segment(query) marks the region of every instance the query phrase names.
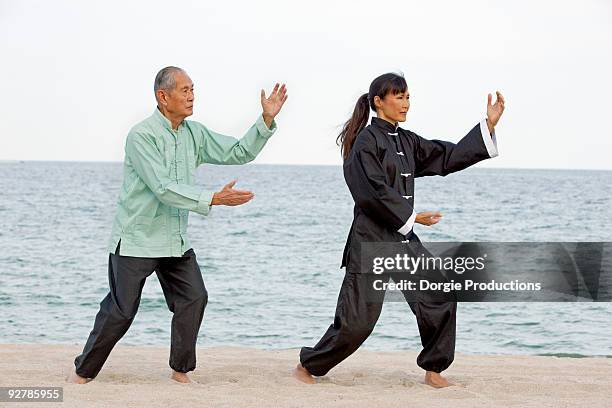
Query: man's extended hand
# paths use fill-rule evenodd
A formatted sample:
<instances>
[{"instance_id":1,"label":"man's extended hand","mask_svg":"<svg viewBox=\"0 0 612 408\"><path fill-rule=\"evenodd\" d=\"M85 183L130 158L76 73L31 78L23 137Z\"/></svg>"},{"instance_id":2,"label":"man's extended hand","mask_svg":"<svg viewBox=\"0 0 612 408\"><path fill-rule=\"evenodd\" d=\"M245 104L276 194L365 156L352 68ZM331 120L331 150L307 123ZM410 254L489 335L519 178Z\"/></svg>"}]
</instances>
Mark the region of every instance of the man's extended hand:
<instances>
[{"instance_id":1,"label":"man's extended hand","mask_svg":"<svg viewBox=\"0 0 612 408\"><path fill-rule=\"evenodd\" d=\"M237 190L232 188L236 184L236 180L234 180L229 183L223 187L223 189L219 192L214 193L212 198L211 205L220 205L235 206L243 204L251 200L254 196L253 192L242 190Z\"/></svg>"},{"instance_id":2,"label":"man's extended hand","mask_svg":"<svg viewBox=\"0 0 612 408\"><path fill-rule=\"evenodd\" d=\"M487 110L487 125L489 129L489 132L493 132L493 128L495 127L499 120L504 110L505 106L505 101L502 94L498 91L496 91L497 98L495 104L492 105L492 95L488 93Z\"/></svg>"},{"instance_id":3,"label":"man's extended hand","mask_svg":"<svg viewBox=\"0 0 612 408\"><path fill-rule=\"evenodd\" d=\"M423 225L430 226L435 224L439 222L443 215L439 212L421 212L417 214L415 222Z\"/></svg>"},{"instance_id":4,"label":"man's extended hand","mask_svg":"<svg viewBox=\"0 0 612 408\"><path fill-rule=\"evenodd\" d=\"M279 86L277 82L270 96L266 98L264 89L261 90L261 104L263 109L263 113L262 115L267 127L270 128L272 122L275 117L281 109L288 96L286 93L286 87L284 83L279 89Z\"/></svg>"}]
</instances>

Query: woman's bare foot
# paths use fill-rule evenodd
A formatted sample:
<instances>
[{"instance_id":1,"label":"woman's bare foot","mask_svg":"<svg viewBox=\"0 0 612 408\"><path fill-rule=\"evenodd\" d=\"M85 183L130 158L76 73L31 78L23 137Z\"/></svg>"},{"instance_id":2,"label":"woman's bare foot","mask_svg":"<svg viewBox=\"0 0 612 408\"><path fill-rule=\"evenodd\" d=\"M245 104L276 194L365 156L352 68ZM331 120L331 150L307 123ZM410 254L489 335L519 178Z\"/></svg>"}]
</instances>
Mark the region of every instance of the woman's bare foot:
<instances>
[{"instance_id":1,"label":"woman's bare foot","mask_svg":"<svg viewBox=\"0 0 612 408\"><path fill-rule=\"evenodd\" d=\"M438 373L431 371L426 371L425 378L424 383L425 381L425 384L429 385L435 388L442 388L454 385L448 381Z\"/></svg>"},{"instance_id":2,"label":"woman's bare foot","mask_svg":"<svg viewBox=\"0 0 612 408\"><path fill-rule=\"evenodd\" d=\"M292 373L294 378L295 378L300 381L307 384L314 384L317 382L316 381L310 373L299 363L298 364L298 365L294 368Z\"/></svg>"},{"instance_id":3,"label":"woman's bare foot","mask_svg":"<svg viewBox=\"0 0 612 408\"><path fill-rule=\"evenodd\" d=\"M89 378L86 378L82 377L77 374L75 369L73 369L70 373L66 379L67 382L77 384L84 384L89 382L93 379Z\"/></svg>"},{"instance_id":4,"label":"woman's bare foot","mask_svg":"<svg viewBox=\"0 0 612 408\"><path fill-rule=\"evenodd\" d=\"M171 379L181 383L193 383L193 381L188 377L186 373L183 373L172 370Z\"/></svg>"}]
</instances>

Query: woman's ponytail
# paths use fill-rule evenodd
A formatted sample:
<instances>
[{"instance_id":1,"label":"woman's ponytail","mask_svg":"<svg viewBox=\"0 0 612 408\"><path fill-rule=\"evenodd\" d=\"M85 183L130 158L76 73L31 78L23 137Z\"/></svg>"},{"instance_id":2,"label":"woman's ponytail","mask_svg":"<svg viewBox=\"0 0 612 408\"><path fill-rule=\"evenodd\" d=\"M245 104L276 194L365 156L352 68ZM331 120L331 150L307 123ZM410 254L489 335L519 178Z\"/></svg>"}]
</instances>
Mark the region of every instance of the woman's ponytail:
<instances>
[{"instance_id":1,"label":"woman's ponytail","mask_svg":"<svg viewBox=\"0 0 612 408\"><path fill-rule=\"evenodd\" d=\"M346 160L355 141L357 135L367 124L369 116L370 105L367 92L358 99L353 113L351 117L344 125L342 130L338 136L336 141L341 147L341 151L343 159Z\"/></svg>"}]
</instances>

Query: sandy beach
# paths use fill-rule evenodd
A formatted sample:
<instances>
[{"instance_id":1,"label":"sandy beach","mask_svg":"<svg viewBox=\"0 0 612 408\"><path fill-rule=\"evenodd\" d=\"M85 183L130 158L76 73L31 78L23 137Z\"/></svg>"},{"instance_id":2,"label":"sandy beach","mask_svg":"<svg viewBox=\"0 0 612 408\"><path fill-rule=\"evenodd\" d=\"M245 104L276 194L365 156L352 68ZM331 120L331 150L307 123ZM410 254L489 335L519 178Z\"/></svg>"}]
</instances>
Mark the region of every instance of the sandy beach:
<instances>
[{"instance_id":1,"label":"sandy beach","mask_svg":"<svg viewBox=\"0 0 612 408\"><path fill-rule=\"evenodd\" d=\"M72 366L71 361L82 348L76 345L1 344L0 349L0 386L64 386L64 407L154 407L183 406L242 407L369 407L435 407L439 406L466 407L490 406L511 407L575 407L582 406L603 407L612 405L612 358L567 358L528 356L479 356L458 354L455 362L446 373L455 386L444 389L434 389L422 383L423 372L415 365L416 352L383 353L360 350L313 385L298 384L289 374L297 360L297 350L270 351L240 348L198 348L198 368L191 375L198 384L179 384L169 379L168 348L117 345L97 379L85 385L68 384L63 381ZM40 407L54 403L20 403L19 407L30 405Z\"/></svg>"}]
</instances>

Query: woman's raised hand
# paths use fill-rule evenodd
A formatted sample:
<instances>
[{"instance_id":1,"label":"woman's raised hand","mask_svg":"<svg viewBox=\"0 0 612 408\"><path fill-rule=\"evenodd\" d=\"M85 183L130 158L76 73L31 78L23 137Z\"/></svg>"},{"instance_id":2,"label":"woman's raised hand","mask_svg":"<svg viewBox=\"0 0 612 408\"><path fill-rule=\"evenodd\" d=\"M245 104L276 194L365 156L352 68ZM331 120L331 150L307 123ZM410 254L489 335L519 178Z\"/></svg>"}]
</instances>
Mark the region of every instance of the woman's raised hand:
<instances>
[{"instance_id":1,"label":"woman's raised hand","mask_svg":"<svg viewBox=\"0 0 612 408\"><path fill-rule=\"evenodd\" d=\"M490 123L490 127L495 127L499 120L504 110L505 106L505 101L503 95L498 91L496 91L496 100L495 104L492 104L492 94L488 93L487 108L487 118Z\"/></svg>"}]
</instances>

